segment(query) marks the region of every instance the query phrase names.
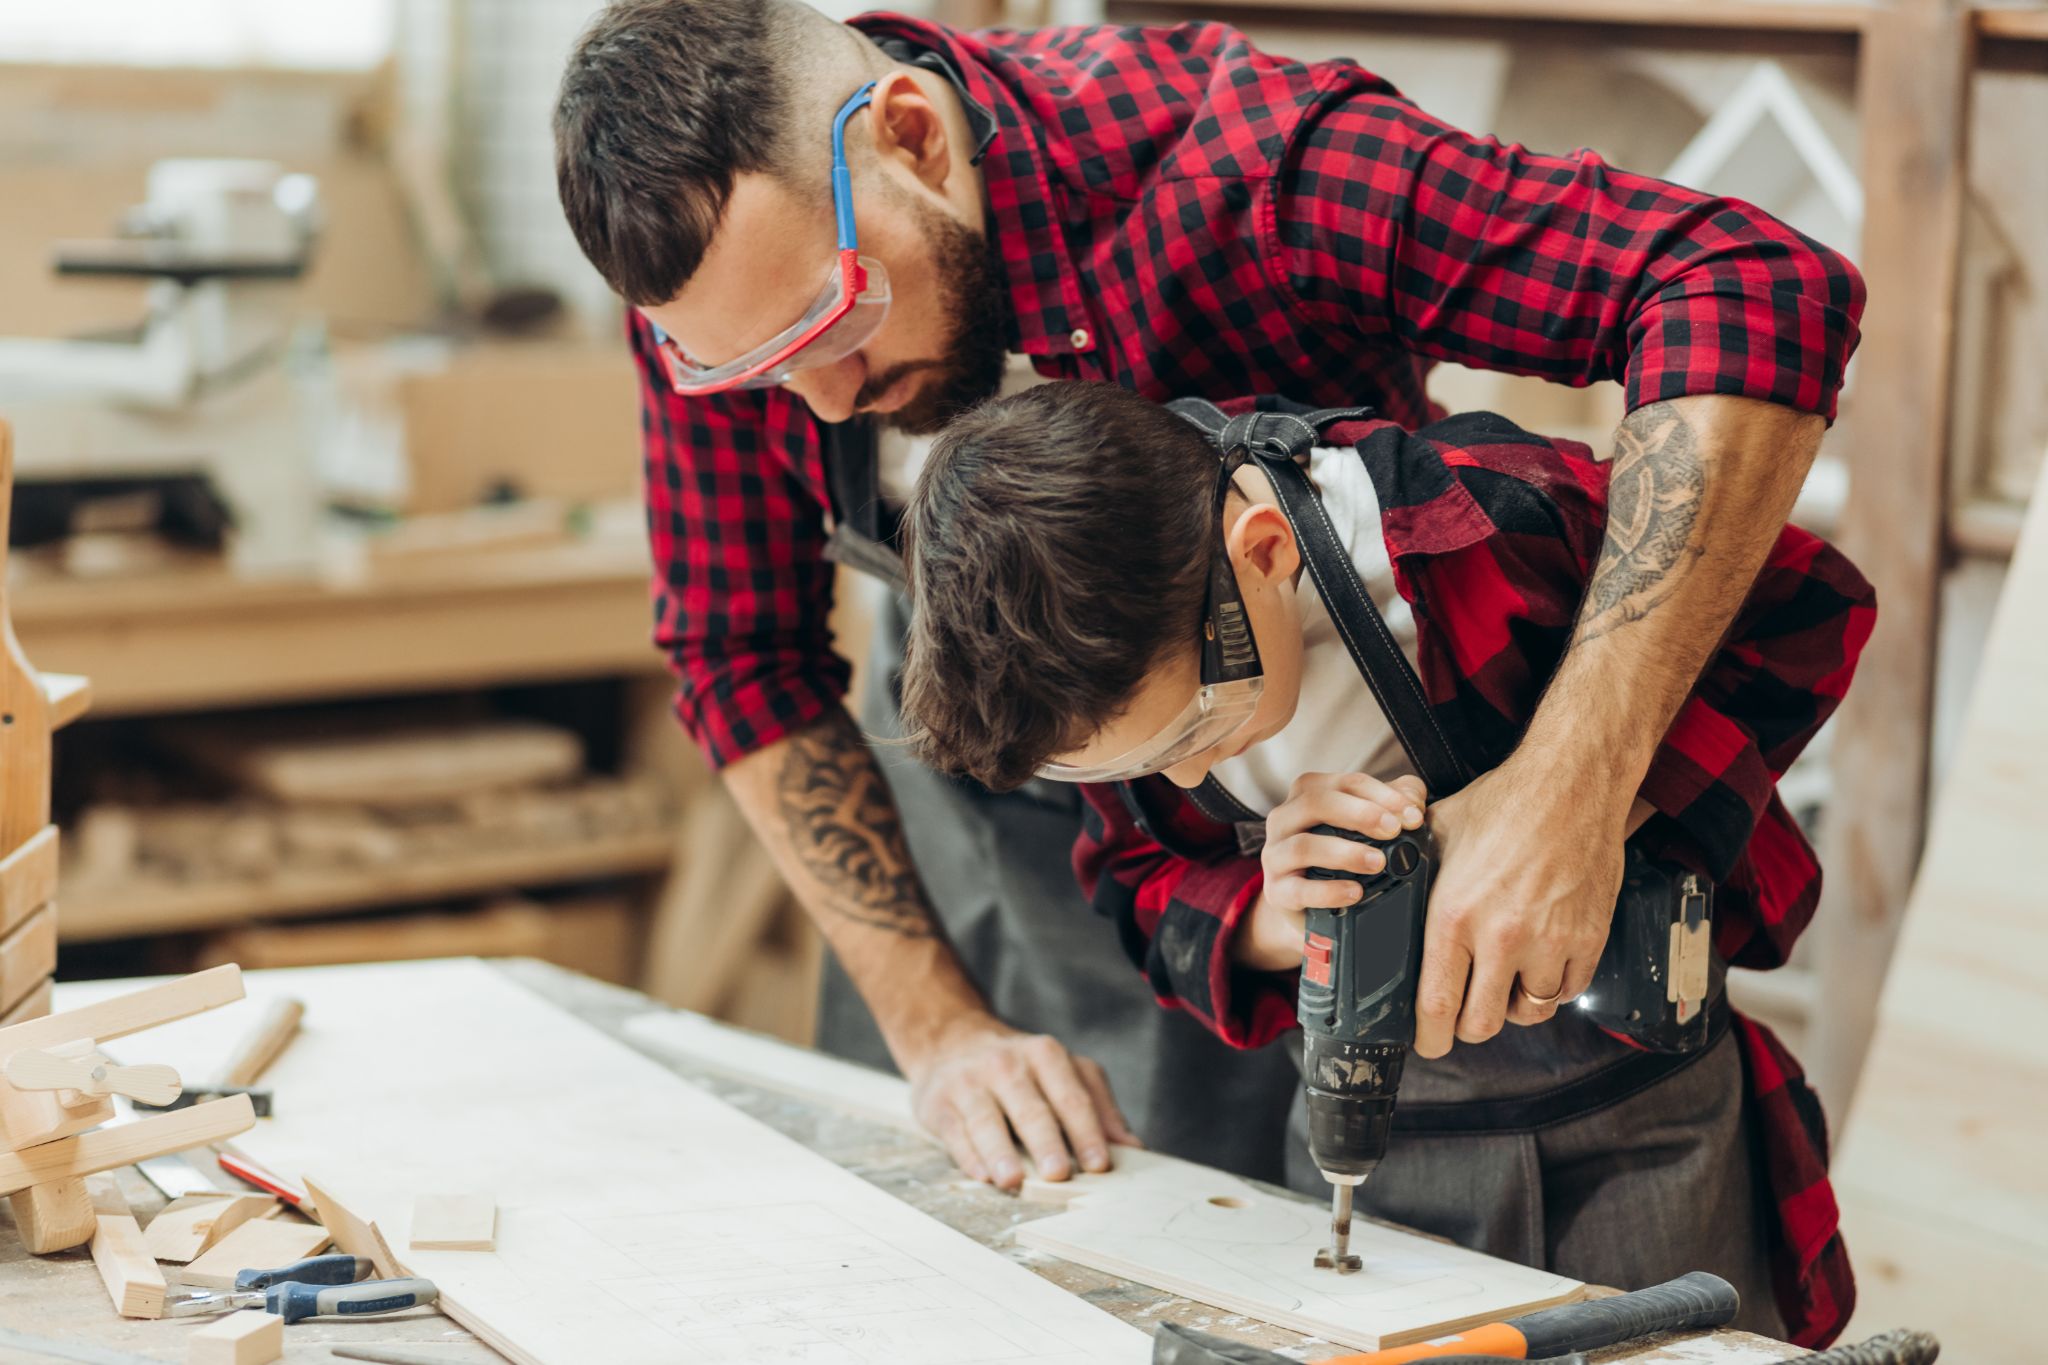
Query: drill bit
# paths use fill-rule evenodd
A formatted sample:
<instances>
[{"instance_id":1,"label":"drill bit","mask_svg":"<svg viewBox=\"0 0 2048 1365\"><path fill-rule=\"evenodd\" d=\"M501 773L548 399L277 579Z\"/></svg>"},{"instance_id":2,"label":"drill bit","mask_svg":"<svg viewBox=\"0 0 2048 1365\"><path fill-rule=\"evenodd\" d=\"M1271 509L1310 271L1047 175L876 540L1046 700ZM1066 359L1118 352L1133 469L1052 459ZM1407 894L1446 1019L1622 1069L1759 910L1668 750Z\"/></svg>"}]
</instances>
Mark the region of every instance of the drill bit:
<instances>
[{"instance_id":1,"label":"drill bit","mask_svg":"<svg viewBox=\"0 0 2048 1365\"><path fill-rule=\"evenodd\" d=\"M1351 1183L1333 1183L1333 1193L1330 1246L1316 1254L1314 1264L1319 1268L1332 1268L1341 1274L1359 1270L1362 1264L1361 1257L1348 1252L1353 1207L1354 1187Z\"/></svg>"}]
</instances>

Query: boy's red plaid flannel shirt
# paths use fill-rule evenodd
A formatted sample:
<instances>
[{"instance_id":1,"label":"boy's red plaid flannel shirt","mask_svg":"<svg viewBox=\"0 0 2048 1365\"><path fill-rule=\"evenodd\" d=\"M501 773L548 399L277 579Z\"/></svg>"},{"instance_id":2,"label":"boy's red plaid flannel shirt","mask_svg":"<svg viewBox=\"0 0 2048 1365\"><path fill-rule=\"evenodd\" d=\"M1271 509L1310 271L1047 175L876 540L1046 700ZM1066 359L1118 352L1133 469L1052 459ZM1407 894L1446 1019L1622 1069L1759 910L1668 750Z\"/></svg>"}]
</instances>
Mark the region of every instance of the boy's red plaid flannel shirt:
<instances>
[{"instance_id":1,"label":"boy's red plaid flannel shirt","mask_svg":"<svg viewBox=\"0 0 2048 1365\"><path fill-rule=\"evenodd\" d=\"M1575 443L1540 439L1491 414L1463 414L1411 434L1388 422L1349 424L1331 430L1331 444L1358 443L1376 484L1397 587L1415 611L1420 677L1442 724L1474 771L1491 770L1509 755L1562 655L1603 538L1609 466ZM1666 736L1640 793L1657 809L1638 837L1718 882L1716 943L1731 964L1761 968L1781 966L1817 904L1821 871L1808 842L1777 796L1774 783L1840 701L1875 619L1874 592L1843 555L1796 526L1784 530L1734 627ZM1171 855L1140 830L1113 787L1092 787L1075 866L1097 909L1115 918L1162 1004L1188 1009L1236 1047L1261 1047L1295 1025L1295 976L1244 971L1229 960L1229 936L1262 889L1259 859L1239 853L1233 829L1207 819L1161 777L1151 777L1148 809L1166 812L1175 846L1215 850L1197 861ZM1853 1307L1854 1288L1826 1172L1827 1138L1819 1106L1796 1062L1763 1024L1736 1018L1777 1214L1774 1265L1779 1303L1794 1341L1813 1346L1833 1339ZM1375 704L1361 683L1360 705Z\"/></svg>"}]
</instances>

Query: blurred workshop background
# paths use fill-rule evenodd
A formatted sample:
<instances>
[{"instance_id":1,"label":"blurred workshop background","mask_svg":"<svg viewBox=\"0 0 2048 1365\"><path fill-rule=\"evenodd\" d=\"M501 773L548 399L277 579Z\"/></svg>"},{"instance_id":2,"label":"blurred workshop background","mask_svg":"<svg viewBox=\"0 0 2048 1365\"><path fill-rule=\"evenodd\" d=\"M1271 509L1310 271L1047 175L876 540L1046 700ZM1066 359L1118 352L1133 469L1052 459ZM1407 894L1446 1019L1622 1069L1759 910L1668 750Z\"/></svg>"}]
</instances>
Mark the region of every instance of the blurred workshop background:
<instances>
[{"instance_id":1,"label":"blurred workshop background","mask_svg":"<svg viewBox=\"0 0 2048 1365\"><path fill-rule=\"evenodd\" d=\"M97 0L0 8L0 414L16 437L9 604L25 653L42 671L91 677L93 709L57 737L55 811L63 830L61 975L173 972L231 959L248 968L474 953L542 956L728 1019L807 1041L819 955L814 935L668 713L669 681L650 644L635 388L615 299L581 257L556 207L548 122L561 64L593 0ZM2048 183L2038 145L2048 125L2048 8L1972 9L1933 0L1291 0L943 0L932 13L962 25L1225 20L1291 57L1355 56L1442 119L1550 151L1589 145L1619 164L1752 200L1860 262L1873 295L1853 382L1797 517L1842 539L1879 585L1886 617L1849 708L1784 789L1830 850L1829 900L1791 970L1737 982L1738 999L1784 1031L1832 1102L1854 1077L1938 777L2048 435ZM1444 368L1436 396L1603 445L1621 410L1615 385L1580 391ZM163 245L174 238L270 265L210 274ZM842 640L858 661L865 589L842 591Z\"/></svg>"}]
</instances>

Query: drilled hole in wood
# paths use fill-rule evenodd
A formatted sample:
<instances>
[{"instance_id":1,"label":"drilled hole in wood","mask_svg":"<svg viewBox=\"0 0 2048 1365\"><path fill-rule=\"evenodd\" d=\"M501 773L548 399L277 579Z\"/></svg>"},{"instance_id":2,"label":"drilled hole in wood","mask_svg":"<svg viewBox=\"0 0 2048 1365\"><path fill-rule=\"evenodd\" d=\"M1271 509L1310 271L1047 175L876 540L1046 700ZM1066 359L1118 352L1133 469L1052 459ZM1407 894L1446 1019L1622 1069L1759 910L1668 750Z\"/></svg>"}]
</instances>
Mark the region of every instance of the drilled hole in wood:
<instances>
[{"instance_id":1,"label":"drilled hole in wood","mask_svg":"<svg viewBox=\"0 0 2048 1365\"><path fill-rule=\"evenodd\" d=\"M1214 1206L1227 1209L1240 1209L1248 1207L1248 1201L1234 1196L1214 1196L1209 1198L1207 1202Z\"/></svg>"}]
</instances>

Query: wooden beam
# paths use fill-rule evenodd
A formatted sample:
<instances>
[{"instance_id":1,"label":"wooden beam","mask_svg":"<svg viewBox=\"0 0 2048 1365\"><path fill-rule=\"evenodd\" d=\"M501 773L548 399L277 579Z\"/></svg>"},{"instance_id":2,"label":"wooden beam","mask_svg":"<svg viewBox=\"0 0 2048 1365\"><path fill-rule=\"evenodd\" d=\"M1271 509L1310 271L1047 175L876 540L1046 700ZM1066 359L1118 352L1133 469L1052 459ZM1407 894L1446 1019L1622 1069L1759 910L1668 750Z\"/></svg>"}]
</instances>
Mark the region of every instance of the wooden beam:
<instances>
[{"instance_id":1,"label":"wooden beam","mask_svg":"<svg viewBox=\"0 0 2048 1365\"><path fill-rule=\"evenodd\" d=\"M1972 45L1969 12L1953 0L1902 0L1869 18L1859 76L1866 212L1861 263L1870 294L1856 366L1862 380L1848 448L1855 453L1839 542L1877 588L1878 623L1837 723L1832 763L1836 793L1826 825L1826 891L1813 929L1823 997L1813 1030L1807 1072L1835 1117L1847 1112L1874 1020L1877 996L1925 835L1945 524L1956 279L1967 170L1966 142Z\"/></svg>"},{"instance_id":2,"label":"wooden beam","mask_svg":"<svg viewBox=\"0 0 2048 1365\"><path fill-rule=\"evenodd\" d=\"M0 1058L21 1047L42 1047L88 1038L107 1043L133 1033L177 1021L244 998L240 969L232 963L213 968L75 1009L16 1024L0 1030Z\"/></svg>"},{"instance_id":3,"label":"wooden beam","mask_svg":"<svg viewBox=\"0 0 2048 1365\"><path fill-rule=\"evenodd\" d=\"M14 1152L0 1153L0 1193L11 1193L48 1182L105 1171L151 1157L231 1137L254 1127L255 1117L247 1095L236 1095L109 1128L104 1128Z\"/></svg>"},{"instance_id":4,"label":"wooden beam","mask_svg":"<svg viewBox=\"0 0 2048 1365\"><path fill-rule=\"evenodd\" d=\"M98 1214L90 1251L117 1313L125 1317L158 1318L163 1314L167 1285L161 1270L146 1248L140 1228L133 1216Z\"/></svg>"}]
</instances>

